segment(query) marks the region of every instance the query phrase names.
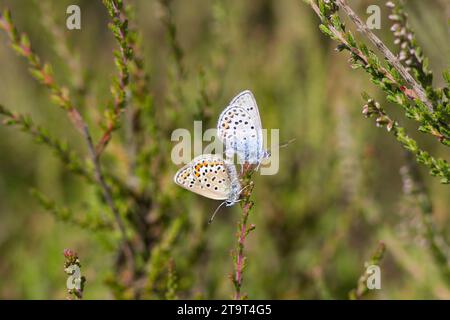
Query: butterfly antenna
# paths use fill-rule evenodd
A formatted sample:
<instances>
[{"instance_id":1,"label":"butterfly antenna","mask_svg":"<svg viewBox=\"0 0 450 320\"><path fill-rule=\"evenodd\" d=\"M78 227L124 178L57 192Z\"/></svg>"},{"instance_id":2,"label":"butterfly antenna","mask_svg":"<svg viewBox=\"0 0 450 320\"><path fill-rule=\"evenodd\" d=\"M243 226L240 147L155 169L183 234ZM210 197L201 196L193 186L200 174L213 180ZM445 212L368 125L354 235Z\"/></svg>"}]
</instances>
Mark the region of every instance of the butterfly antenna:
<instances>
[{"instance_id":1,"label":"butterfly antenna","mask_svg":"<svg viewBox=\"0 0 450 320\"><path fill-rule=\"evenodd\" d=\"M284 143L280 145L279 144L279 148L282 148L287 147L287 146L297 140L295 139L297 138L292 138L294 139L291 139Z\"/></svg>"},{"instance_id":2,"label":"butterfly antenna","mask_svg":"<svg viewBox=\"0 0 450 320\"><path fill-rule=\"evenodd\" d=\"M289 140L288 141L281 144L275 147L279 149L287 147L287 146L292 143L297 139L295 138ZM271 153L271 149L269 149L267 150L269 154Z\"/></svg>"},{"instance_id":3,"label":"butterfly antenna","mask_svg":"<svg viewBox=\"0 0 450 320\"><path fill-rule=\"evenodd\" d=\"M225 204L226 204L226 201L225 201L221 203L216 209L212 215L208 222L208 224L211 224L214 219L215 216L221 207Z\"/></svg>"}]
</instances>

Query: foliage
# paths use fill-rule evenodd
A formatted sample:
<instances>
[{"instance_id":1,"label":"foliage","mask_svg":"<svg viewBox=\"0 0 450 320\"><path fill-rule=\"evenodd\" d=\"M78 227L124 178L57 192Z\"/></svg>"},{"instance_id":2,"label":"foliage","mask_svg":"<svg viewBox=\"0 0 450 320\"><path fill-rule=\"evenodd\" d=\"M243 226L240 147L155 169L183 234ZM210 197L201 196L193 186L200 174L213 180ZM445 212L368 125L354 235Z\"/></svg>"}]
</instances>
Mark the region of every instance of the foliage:
<instances>
[{"instance_id":1,"label":"foliage","mask_svg":"<svg viewBox=\"0 0 450 320\"><path fill-rule=\"evenodd\" d=\"M0 256L0 296L7 298L64 298L66 274L61 271L61 250L65 247L76 248L83 261L83 273L89 281L82 298L152 299L243 298L308 299L347 298L354 287L358 298L450 298L448 267L449 201L447 186L437 182L449 183L448 151L449 141L448 70L442 79L432 74L448 62L446 27L441 2L410 1L404 6L389 4L393 36L384 25L379 37L394 40L399 47L398 55L388 55L385 44L380 53L366 29L361 41L344 23L349 7L342 8L343 1L307 1L314 10L298 0L279 1L197 0L193 3L179 0L142 1L106 0L102 2L81 1L82 31L66 31L62 13L70 2L1 0L0 41L13 47L0 46L2 85L0 89L0 156ZM296 138L296 142L280 151L280 170L276 176L262 176L245 169L241 177L244 188L240 204L226 209L210 225L207 220L218 204L177 188L171 181L178 167L170 162L171 134L175 128L192 128L193 120L202 120L203 130L212 127L231 97L246 88L254 91L265 128L280 128L281 140ZM386 244L382 265L383 290L368 292L355 287L363 262L380 239ZM349 52L351 66L365 72L349 72L343 57L332 52L329 37L338 42L337 50ZM358 91L365 91L363 113L393 135L396 140L362 119ZM364 15L365 8L355 5L354 10ZM317 13L325 38L317 29ZM27 67L31 74L30 80L24 76ZM405 148L411 157L404 157Z\"/></svg>"},{"instance_id":2,"label":"foliage","mask_svg":"<svg viewBox=\"0 0 450 320\"><path fill-rule=\"evenodd\" d=\"M387 100L397 104L403 108L407 117L420 123L419 131L431 134L446 146L450 146L449 133L450 108L448 88L432 88L432 74L427 68L427 64L421 49L416 42L413 33L407 24L407 19L401 8L396 9L394 14L389 17L395 22L392 29L396 38L395 42L400 44L402 49L397 60L389 50L352 11L345 1L327 1L319 0L317 5L314 1L308 1L321 19L320 30L332 39L339 42L337 50L345 50L349 52L351 57L350 61L352 68L357 69L361 68L370 75L372 82L378 86L385 92ZM351 31L346 31L345 25L341 20L337 10L342 7L359 28L365 32L385 57L386 61L385 66L373 51L368 48L366 44L357 42ZM408 74L408 69L414 71L415 80ZM408 65L407 69L398 61L403 61ZM448 170L448 164L443 163L445 170ZM396 8L394 4L390 1L389 6ZM442 183L448 183L447 179L443 179ZM411 84L411 88L406 87Z\"/></svg>"}]
</instances>

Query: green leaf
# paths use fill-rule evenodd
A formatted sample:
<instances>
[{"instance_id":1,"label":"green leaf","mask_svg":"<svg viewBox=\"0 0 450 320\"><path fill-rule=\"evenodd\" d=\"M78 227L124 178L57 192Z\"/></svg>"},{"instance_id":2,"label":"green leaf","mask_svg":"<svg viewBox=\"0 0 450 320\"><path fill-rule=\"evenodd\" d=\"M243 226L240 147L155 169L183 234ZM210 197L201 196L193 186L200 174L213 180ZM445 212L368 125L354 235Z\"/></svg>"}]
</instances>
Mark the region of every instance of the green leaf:
<instances>
[{"instance_id":1,"label":"green leaf","mask_svg":"<svg viewBox=\"0 0 450 320\"><path fill-rule=\"evenodd\" d=\"M334 38L334 36L330 29L325 25L320 23L319 28L323 33L331 38Z\"/></svg>"}]
</instances>

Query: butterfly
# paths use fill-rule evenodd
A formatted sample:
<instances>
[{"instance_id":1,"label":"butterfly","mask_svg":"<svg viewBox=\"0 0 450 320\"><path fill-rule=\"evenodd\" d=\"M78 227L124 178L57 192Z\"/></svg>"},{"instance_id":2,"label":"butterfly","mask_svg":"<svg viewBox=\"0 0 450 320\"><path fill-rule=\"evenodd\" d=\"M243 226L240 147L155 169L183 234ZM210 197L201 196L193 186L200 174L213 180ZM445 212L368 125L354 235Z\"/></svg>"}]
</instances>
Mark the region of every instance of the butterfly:
<instances>
[{"instance_id":1,"label":"butterfly","mask_svg":"<svg viewBox=\"0 0 450 320\"><path fill-rule=\"evenodd\" d=\"M225 146L226 154L229 157L236 153L241 161L251 164L260 164L262 160L270 156L270 154L263 146L263 139L262 126L258 108L255 98L251 91L245 90L232 99L228 107L225 108L219 117L217 125L217 130L218 136Z\"/></svg>"},{"instance_id":2,"label":"butterfly","mask_svg":"<svg viewBox=\"0 0 450 320\"><path fill-rule=\"evenodd\" d=\"M231 206L238 202L242 190L235 166L219 155L211 154L204 154L195 158L185 166L178 170L174 177L174 182L178 185L188 190L208 198L216 200L224 200L220 206L216 209L209 221L210 223L219 209L222 205Z\"/></svg>"}]
</instances>

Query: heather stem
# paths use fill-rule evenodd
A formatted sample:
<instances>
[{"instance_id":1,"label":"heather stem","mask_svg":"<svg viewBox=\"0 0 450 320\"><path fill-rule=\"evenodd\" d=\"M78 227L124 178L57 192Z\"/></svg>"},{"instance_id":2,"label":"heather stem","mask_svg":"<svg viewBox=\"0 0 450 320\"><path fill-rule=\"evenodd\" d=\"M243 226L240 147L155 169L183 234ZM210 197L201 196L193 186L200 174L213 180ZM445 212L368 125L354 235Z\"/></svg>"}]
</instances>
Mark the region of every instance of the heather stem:
<instances>
[{"instance_id":1,"label":"heather stem","mask_svg":"<svg viewBox=\"0 0 450 320\"><path fill-rule=\"evenodd\" d=\"M252 172L249 166L244 167L243 179L244 183L243 184L246 189L242 195L242 212L241 219L238 225L237 239L238 239L236 248L234 252L234 257L235 263L234 268L234 274L231 278L235 288L234 299L237 300L245 299L248 297L242 294L241 290L242 286L244 269L246 265L246 258L244 253L245 245L245 240L250 232L255 229L255 225L253 224L248 225L248 219L250 211L252 208L254 203L250 199L253 189L253 182L250 180Z\"/></svg>"},{"instance_id":2,"label":"heather stem","mask_svg":"<svg viewBox=\"0 0 450 320\"><path fill-rule=\"evenodd\" d=\"M40 59L32 49L29 38L23 33L20 37L18 30L13 24L9 10L5 10L0 16L0 29L6 31L12 46L18 54L26 59L29 64L31 74L42 84L50 90L52 100L61 108L67 112L68 117L74 126L81 134L87 146L89 156L94 166L94 174L95 180L102 191L104 199L111 211L112 211L125 245L125 251L134 270L133 248L127 239L125 226L119 211L114 202L110 186L106 183L104 174L102 170L99 158L95 148L90 130L88 125L78 109L74 106L69 94L69 90L62 87L57 84L53 76L52 67L48 64L42 64Z\"/></svg>"},{"instance_id":3,"label":"heather stem","mask_svg":"<svg viewBox=\"0 0 450 320\"><path fill-rule=\"evenodd\" d=\"M447 283L450 283L450 249L445 239L436 227L433 217L433 207L428 190L425 186L421 175L410 154L405 154L407 163L401 170L401 174L404 187L404 191L405 195L412 197L417 203L420 209L421 217L424 227L424 235L433 258Z\"/></svg>"},{"instance_id":4,"label":"heather stem","mask_svg":"<svg viewBox=\"0 0 450 320\"><path fill-rule=\"evenodd\" d=\"M112 109L110 109L106 119L105 128L101 138L96 145L96 154L100 156L112 138L112 133L120 127L120 117L127 107L127 99L129 83L129 71L128 64L133 58L133 51L130 44L128 25L128 19L124 11L124 5L122 0L104 0L103 3L106 7L112 21L109 26L115 37L119 45L119 49L114 52L118 75L111 88L114 100Z\"/></svg>"},{"instance_id":5,"label":"heather stem","mask_svg":"<svg viewBox=\"0 0 450 320\"><path fill-rule=\"evenodd\" d=\"M414 79L400 62L395 56L387 47L366 25L356 14L352 9L346 2L345 0L337 0L337 3L348 16L355 24L360 32L366 35L371 42L381 51L383 55L392 66L399 72L402 77L413 89L422 102L426 105L430 112L433 112L434 110L432 103L428 100L427 95L425 91L421 85Z\"/></svg>"},{"instance_id":6,"label":"heather stem","mask_svg":"<svg viewBox=\"0 0 450 320\"><path fill-rule=\"evenodd\" d=\"M80 271L81 265L80 260L77 254L73 250L69 249L64 249L64 255L65 259L64 266L64 270L70 278L68 282L71 286L67 288L68 290L68 299L70 300L74 299L77 300L81 300L83 297L83 293L86 280L85 276L81 276L81 269ZM73 285L78 282L78 288Z\"/></svg>"},{"instance_id":7,"label":"heather stem","mask_svg":"<svg viewBox=\"0 0 450 320\"><path fill-rule=\"evenodd\" d=\"M355 288L349 292L349 300L357 300L362 298L370 292L367 286L367 281L370 275L366 269L358 280L357 284ZM376 249L372 255L369 261L365 262L365 269L371 265L379 265L383 258L386 248L385 242L380 241Z\"/></svg>"}]
</instances>

